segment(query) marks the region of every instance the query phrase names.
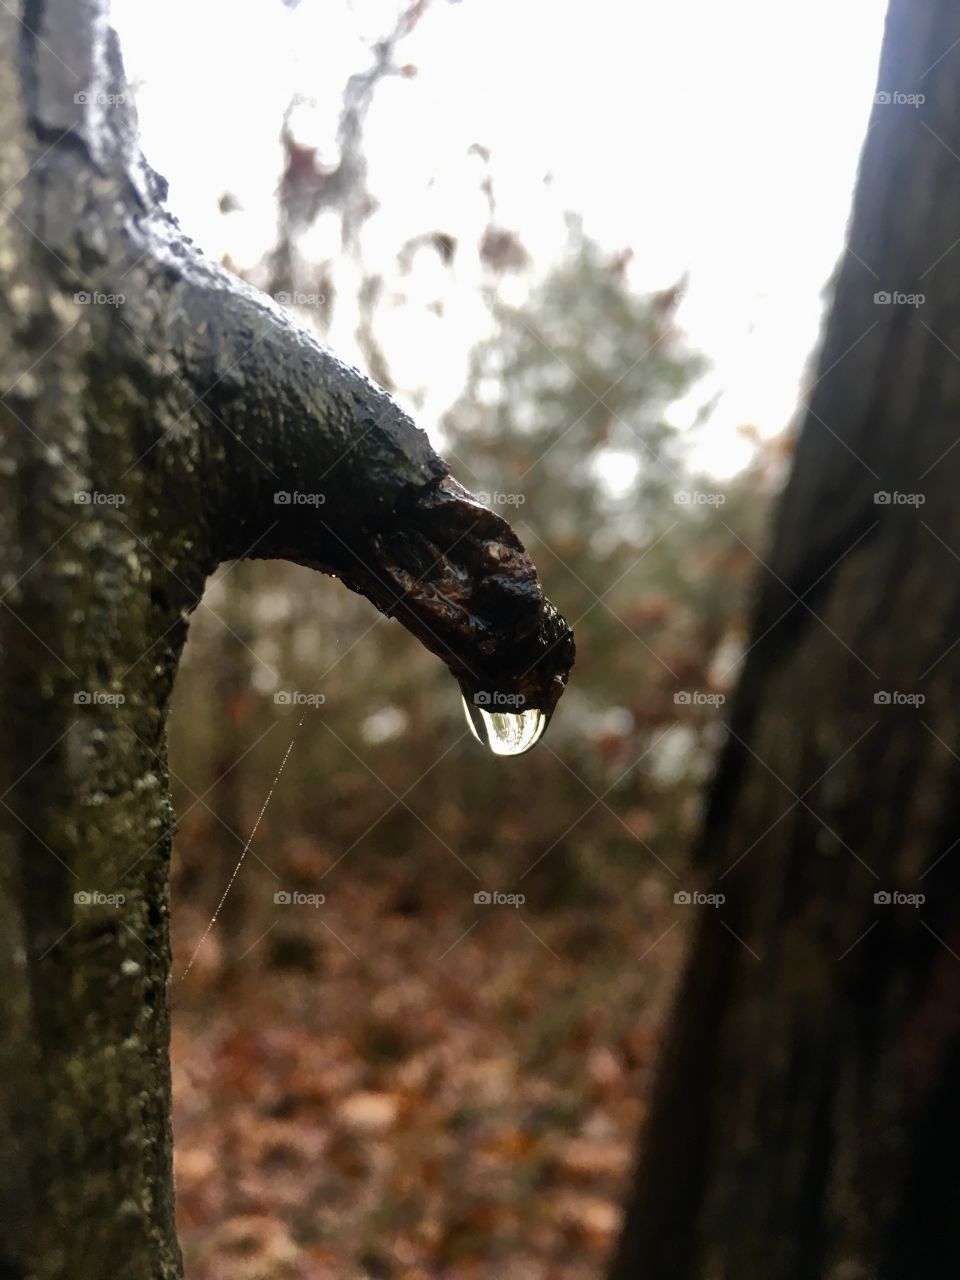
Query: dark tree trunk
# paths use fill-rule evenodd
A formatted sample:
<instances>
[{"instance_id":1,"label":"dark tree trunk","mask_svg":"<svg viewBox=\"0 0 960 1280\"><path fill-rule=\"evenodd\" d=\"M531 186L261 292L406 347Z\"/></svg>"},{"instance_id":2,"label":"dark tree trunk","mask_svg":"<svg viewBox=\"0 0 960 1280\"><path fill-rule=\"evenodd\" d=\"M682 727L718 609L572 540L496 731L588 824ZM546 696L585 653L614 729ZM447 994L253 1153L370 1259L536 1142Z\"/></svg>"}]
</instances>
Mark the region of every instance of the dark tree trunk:
<instances>
[{"instance_id":1,"label":"dark tree trunk","mask_svg":"<svg viewBox=\"0 0 960 1280\"><path fill-rule=\"evenodd\" d=\"M385 394L334 358L269 300L201 257L162 208L163 183L140 159L117 51L99 0L27 0L0 8L0 315L0 433L0 845L3 1029L0 1068L0 1276L36 1280L147 1280L181 1273L173 1220L168 1053L168 868L173 826L164 761L164 720L187 624L210 572L226 558L283 556L335 574L401 620L468 688L522 692L530 705L553 707L573 657L569 630L544 599L533 566L508 526L462 491L412 423ZM322 494L323 505L276 502L276 493Z\"/></svg>"},{"instance_id":2,"label":"dark tree trunk","mask_svg":"<svg viewBox=\"0 0 960 1280\"><path fill-rule=\"evenodd\" d=\"M724 905L701 912L668 1034L624 1236L611 1274L618 1280L943 1280L960 1254L960 1076L960 643L960 447L960 10L946 0L892 0L878 89L893 96L874 109L861 167L852 224L791 476L763 568L754 630L705 822L700 857L703 888L727 895ZM888 904L875 894L925 894L923 905ZM925 294L925 303L875 301L875 293ZM895 95L925 94L918 107Z\"/></svg>"}]
</instances>

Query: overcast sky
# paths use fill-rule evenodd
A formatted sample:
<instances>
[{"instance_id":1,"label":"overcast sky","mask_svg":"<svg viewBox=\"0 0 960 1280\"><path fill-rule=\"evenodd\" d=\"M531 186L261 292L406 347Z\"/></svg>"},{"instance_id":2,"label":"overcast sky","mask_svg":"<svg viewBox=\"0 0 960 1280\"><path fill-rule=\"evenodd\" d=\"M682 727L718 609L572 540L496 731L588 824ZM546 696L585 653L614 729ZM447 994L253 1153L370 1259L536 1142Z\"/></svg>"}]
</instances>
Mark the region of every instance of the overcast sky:
<instances>
[{"instance_id":1,"label":"overcast sky","mask_svg":"<svg viewBox=\"0 0 960 1280\"><path fill-rule=\"evenodd\" d=\"M398 61L416 64L418 75L381 84L369 122L370 185L382 207L365 232L365 258L388 273L403 236L438 228L469 239L486 221L478 161L467 150L476 141L491 150L501 224L517 231L545 269L563 245L563 210L582 212L586 231L612 249L634 248L632 279L639 289L662 288L687 273L690 287L679 318L715 370L690 403L722 390L700 454L718 473L734 470L749 453L734 428L749 421L769 435L787 424L820 321L823 288L841 250L857 159L874 95L884 0L813 0L787 11L764 0L685 0L628 7L618 0L563 6L521 0L438 0L398 52ZM137 95L146 154L171 183L170 203L187 229L210 252L250 268L274 240L280 120L294 93L307 100L296 125L301 134L335 162L334 131L344 78L369 64L369 42L392 27L396 2L305 0L293 10L274 0L167 0L162 20L139 0L114 0L114 14ZM466 350L475 333L478 279L462 266L443 281L408 282L414 296L384 322L388 350L402 383L423 393L420 417L428 427L459 389ZM314 233L319 255L334 251L338 232L332 222ZM216 204L225 190L239 198L241 211L223 217ZM352 318L343 315L332 345L351 344ZM447 293L443 321L425 306L437 290Z\"/></svg>"}]
</instances>

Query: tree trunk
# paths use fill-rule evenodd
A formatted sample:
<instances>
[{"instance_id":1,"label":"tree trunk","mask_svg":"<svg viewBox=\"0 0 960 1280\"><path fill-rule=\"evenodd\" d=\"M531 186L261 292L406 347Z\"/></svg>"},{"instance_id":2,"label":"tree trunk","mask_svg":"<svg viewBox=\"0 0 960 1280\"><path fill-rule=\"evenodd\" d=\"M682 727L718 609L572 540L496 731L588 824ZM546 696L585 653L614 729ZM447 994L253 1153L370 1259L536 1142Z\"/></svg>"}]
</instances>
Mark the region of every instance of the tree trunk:
<instances>
[{"instance_id":1,"label":"tree trunk","mask_svg":"<svg viewBox=\"0 0 960 1280\"><path fill-rule=\"evenodd\" d=\"M161 206L165 186L139 156L119 56L99 0L24 0L19 11L0 6L0 204L0 301L6 338L0 351L0 523L0 683L0 859L5 1025L0 1066L0 1276L36 1280L141 1280L179 1276L171 1171L167 988L170 970L167 874L173 827L165 761L164 720L189 614L200 601L206 577L221 561L245 556L286 557L334 573L400 620L444 661L466 689L522 693L530 705L553 708L573 658L570 631L543 597L533 566L509 526L466 495L402 410L354 370L346 368L270 301L201 257Z\"/></svg>"},{"instance_id":2,"label":"tree trunk","mask_svg":"<svg viewBox=\"0 0 960 1280\"><path fill-rule=\"evenodd\" d=\"M611 1274L617 1280L867 1280L943 1280L960 1250L959 1102L960 1047L960 792L956 784L960 744L960 505L957 500L960 420L960 49L960 12L946 0L892 0L877 99L862 161L851 228L792 472L762 569L754 630L710 800L699 858L703 889L726 895L723 905L701 909L668 1033L624 1235ZM920 106L896 95L920 95Z\"/></svg>"}]
</instances>

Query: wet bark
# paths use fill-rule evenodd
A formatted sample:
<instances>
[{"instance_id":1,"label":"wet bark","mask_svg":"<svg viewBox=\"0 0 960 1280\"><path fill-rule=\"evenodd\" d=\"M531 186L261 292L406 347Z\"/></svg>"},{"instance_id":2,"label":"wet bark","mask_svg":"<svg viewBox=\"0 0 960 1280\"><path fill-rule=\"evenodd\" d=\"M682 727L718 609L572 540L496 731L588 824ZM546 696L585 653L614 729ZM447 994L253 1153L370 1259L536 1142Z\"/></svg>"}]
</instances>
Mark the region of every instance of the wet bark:
<instances>
[{"instance_id":1,"label":"wet bark","mask_svg":"<svg viewBox=\"0 0 960 1280\"><path fill-rule=\"evenodd\" d=\"M667 1038L614 1280L815 1280L940 1280L960 1250L959 1116L956 1083L960 1057L960 643L960 506L957 501L960 424L960 89L957 67L960 15L946 0L892 0L878 86L890 99L875 106L861 164L852 222L793 467L763 564L754 629L705 821L698 862L702 889L726 895L724 905L701 910ZM915 105L895 95L925 95Z\"/></svg>"},{"instance_id":2,"label":"wet bark","mask_svg":"<svg viewBox=\"0 0 960 1280\"><path fill-rule=\"evenodd\" d=\"M269 300L202 257L163 208L164 184L141 159L118 53L99 0L26 0L0 10L0 302L4 339L0 352L0 697L0 862L4 1027L0 1053L0 1275L38 1280L144 1280L181 1274L173 1220L167 994L169 965L167 874L173 827L165 763L164 720L189 617L214 567L237 556L284 557L335 574L407 626L467 688L522 693L530 705L553 706L572 662L571 632L543 597L534 567L510 528L459 488L420 431L384 393L341 363Z\"/></svg>"}]
</instances>

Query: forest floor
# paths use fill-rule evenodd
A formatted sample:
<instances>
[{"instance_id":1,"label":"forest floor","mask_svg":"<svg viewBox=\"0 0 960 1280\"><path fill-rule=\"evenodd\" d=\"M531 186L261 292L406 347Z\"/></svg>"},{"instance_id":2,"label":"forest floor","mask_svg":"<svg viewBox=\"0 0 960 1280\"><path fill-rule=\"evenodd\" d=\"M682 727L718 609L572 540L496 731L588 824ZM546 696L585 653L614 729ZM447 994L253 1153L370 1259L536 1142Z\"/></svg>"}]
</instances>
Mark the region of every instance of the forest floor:
<instances>
[{"instance_id":1,"label":"forest floor","mask_svg":"<svg viewBox=\"0 0 960 1280\"><path fill-rule=\"evenodd\" d=\"M221 921L205 942L185 983L175 982L173 1052L178 1220L188 1280L598 1280L616 1237L637 1138L642 1133L655 1051L682 957L686 925L667 885L648 877L596 904L561 904L547 910L444 902L443 893L413 894L399 870L344 887L333 909L293 905L259 938L235 940ZM176 973L182 973L206 926L201 914L186 903L174 913Z\"/></svg>"}]
</instances>

